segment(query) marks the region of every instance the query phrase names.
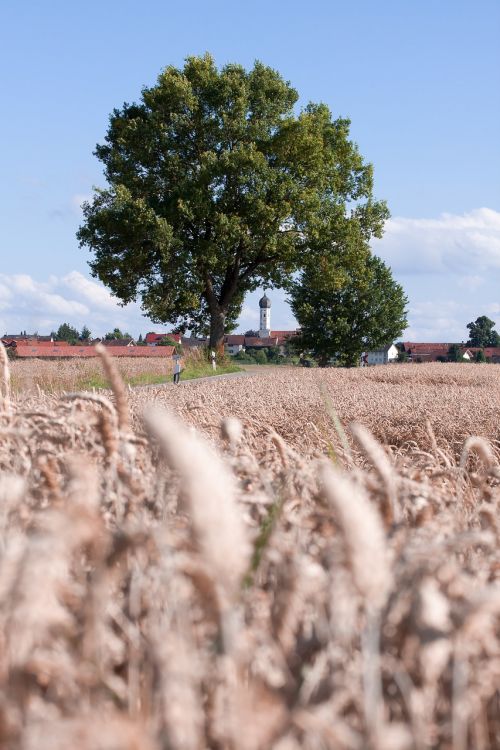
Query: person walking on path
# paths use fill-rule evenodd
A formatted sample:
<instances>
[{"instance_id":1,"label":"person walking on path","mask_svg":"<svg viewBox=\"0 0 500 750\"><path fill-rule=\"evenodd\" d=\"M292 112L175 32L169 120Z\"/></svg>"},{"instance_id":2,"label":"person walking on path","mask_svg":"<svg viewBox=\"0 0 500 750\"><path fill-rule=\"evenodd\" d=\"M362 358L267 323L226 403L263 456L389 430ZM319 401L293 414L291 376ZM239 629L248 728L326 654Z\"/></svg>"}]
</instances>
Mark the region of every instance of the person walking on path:
<instances>
[{"instance_id":1,"label":"person walking on path","mask_svg":"<svg viewBox=\"0 0 500 750\"><path fill-rule=\"evenodd\" d=\"M181 359L180 355L176 354L173 357L174 366L173 364L173 380L174 384L178 384L180 379L181 369Z\"/></svg>"}]
</instances>

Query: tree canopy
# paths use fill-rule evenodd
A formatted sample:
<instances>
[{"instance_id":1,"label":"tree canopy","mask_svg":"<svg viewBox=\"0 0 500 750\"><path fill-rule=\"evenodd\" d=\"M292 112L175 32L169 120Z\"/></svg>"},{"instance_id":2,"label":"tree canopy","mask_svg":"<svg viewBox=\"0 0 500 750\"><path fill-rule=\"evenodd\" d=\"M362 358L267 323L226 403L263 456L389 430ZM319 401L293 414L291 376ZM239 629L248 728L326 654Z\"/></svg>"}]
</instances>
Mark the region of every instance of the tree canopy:
<instances>
[{"instance_id":1,"label":"tree canopy","mask_svg":"<svg viewBox=\"0 0 500 750\"><path fill-rule=\"evenodd\" d=\"M55 335L56 340L61 341L65 341L73 344L78 342L80 336L79 332L76 328L72 326L67 323L64 323L59 326Z\"/></svg>"},{"instance_id":2,"label":"tree canopy","mask_svg":"<svg viewBox=\"0 0 500 750\"><path fill-rule=\"evenodd\" d=\"M173 346L179 353L182 349L182 344L178 342L174 339L168 336L163 336L157 344L157 346Z\"/></svg>"},{"instance_id":3,"label":"tree canopy","mask_svg":"<svg viewBox=\"0 0 500 750\"><path fill-rule=\"evenodd\" d=\"M451 362L463 362L464 360L461 348L459 344L454 343L449 346L448 353L448 360Z\"/></svg>"},{"instance_id":4,"label":"tree canopy","mask_svg":"<svg viewBox=\"0 0 500 750\"><path fill-rule=\"evenodd\" d=\"M224 333L233 328L246 293L260 286L287 288L292 277L312 255L315 239L328 236L333 254L339 237L349 224L356 224L366 240L380 234L388 214L385 203L372 199L372 167L363 160L355 144L349 139L349 119L333 117L326 104L310 104L297 112L298 92L274 70L257 61L250 71L231 63L219 70L210 55L188 58L183 68L166 67L153 87L143 89L140 101L113 110L104 144L97 145L95 153L104 166L108 188L97 190L92 201L84 204L84 222L78 233L80 244L88 246L93 254L91 270L124 304L140 298L144 312L155 322L175 324L177 330L210 331L210 347L220 346Z\"/></svg>"},{"instance_id":5,"label":"tree canopy","mask_svg":"<svg viewBox=\"0 0 500 750\"><path fill-rule=\"evenodd\" d=\"M128 332L123 333L119 328L114 328L113 331L106 333L104 337L106 341L107 340L117 340L121 339L132 338Z\"/></svg>"},{"instance_id":6,"label":"tree canopy","mask_svg":"<svg viewBox=\"0 0 500 750\"><path fill-rule=\"evenodd\" d=\"M468 346L481 347L481 348L490 346L495 347L500 346L500 335L494 330L495 322L484 315L477 318L474 322L470 322L467 326L469 330L469 335Z\"/></svg>"},{"instance_id":7,"label":"tree canopy","mask_svg":"<svg viewBox=\"0 0 500 750\"><path fill-rule=\"evenodd\" d=\"M300 345L313 351L323 366L332 357L339 364L352 367L358 364L363 351L374 349L391 343L401 335L407 325L406 308L408 301L401 286L393 279L391 271L380 258L371 254L368 247L360 248L347 244L343 251L330 255L324 255L317 264L307 266L293 285L290 300L292 309L301 327Z\"/></svg>"}]
</instances>

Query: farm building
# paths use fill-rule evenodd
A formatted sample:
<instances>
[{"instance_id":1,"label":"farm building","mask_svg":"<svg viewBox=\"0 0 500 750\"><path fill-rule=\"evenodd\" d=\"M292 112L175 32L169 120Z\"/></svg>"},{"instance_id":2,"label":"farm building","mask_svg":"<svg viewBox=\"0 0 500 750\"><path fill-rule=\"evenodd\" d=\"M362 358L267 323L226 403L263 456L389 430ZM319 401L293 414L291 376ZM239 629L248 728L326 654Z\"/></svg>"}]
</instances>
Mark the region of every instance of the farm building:
<instances>
[{"instance_id":1,"label":"farm building","mask_svg":"<svg viewBox=\"0 0 500 750\"><path fill-rule=\"evenodd\" d=\"M181 335L168 332L160 333L148 332L145 337L144 342L149 346L157 346L165 338L169 338L173 340L177 343L180 343L181 339Z\"/></svg>"},{"instance_id":2,"label":"farm building","mask_svg":"<svg viewBox=\"0 0 500 750\"><path fill-rule=\"evenodd\" d=\"M389 344L385 346L371 351L366 352L364 361L368 366L388 364L397 361L398 355L398 348L393 344Z\"/></svg>"},{"instance_id":3,"label":"farm building","mask_svg":"<svg viewBox=\"0 0 500 750\"><path fill-rule=\"evenodd\" d=\"M410 361L419 362L433 362L448 358L448 354L451 343L441 343L409 342L403 342L403 349L409 357Z\"/></svg>"},{"instance_id":4,"label":"farm building","mask_svg":"<svg viewBox=\"0 0 500 750\"><path fill-rule=\"evenodd\" d=\"M224 347L225 353L231 355L236 355L239 351L244 351L245 347L245 335L226 335L224 338Z\"/></svg>"}]
</instances>

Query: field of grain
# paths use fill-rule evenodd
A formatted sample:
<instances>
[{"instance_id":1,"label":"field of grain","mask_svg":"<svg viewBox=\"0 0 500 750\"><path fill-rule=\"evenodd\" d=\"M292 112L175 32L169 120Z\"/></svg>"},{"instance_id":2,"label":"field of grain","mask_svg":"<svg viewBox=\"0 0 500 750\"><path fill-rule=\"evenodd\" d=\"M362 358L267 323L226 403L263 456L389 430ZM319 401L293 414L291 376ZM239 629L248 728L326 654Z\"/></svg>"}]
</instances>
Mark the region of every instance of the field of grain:
<instances>
[{"instance_id":1,"label":"field of grain","mask_svg":"<svg viewBox=\"0 0 500 750\"><path fill-rule=\"evenodd\" d=\"M106 387L106 381L98 358L78 359L19 359L13 358L10 363L11 375L11 388L14 394L32 394L40 391L55 394L67 391L86 390ZM132 386L163 383L172 380L173 363L170 358L119 357L115 359L117 369L125 383ZM202 350L192 349L182 353L183 380L212 375L212 366ZM218 363L218 372L230 372L240 369L227 360Z\"/></svg>"},{"instance_id":2,"label":"field of grain","mask_svg":"<svg viewBox=\"0 0 500 750\"><path fill-rule=\"evenodd\" d=\"M365 370L279 370L242 378L127 390L109 361L103 362L113 391L56 395L25 392L10 398L5 361L0 404L0 744L7 750L300 750L500 749L500 521L500 367L484 365L406 365Z\"/></svg>"}]
</instances>

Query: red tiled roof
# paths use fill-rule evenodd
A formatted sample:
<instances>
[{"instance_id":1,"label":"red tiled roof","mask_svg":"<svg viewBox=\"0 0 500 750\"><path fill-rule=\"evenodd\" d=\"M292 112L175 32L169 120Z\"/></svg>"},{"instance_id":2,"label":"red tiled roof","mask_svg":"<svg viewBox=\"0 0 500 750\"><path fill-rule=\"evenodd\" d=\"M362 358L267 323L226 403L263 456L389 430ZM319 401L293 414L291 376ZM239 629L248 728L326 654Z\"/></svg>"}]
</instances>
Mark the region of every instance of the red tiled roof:
<instances>
[{"instance_id":1,"label":"red tiled roof","mask_svg":"<svg viewBox=\"0 0 500 750\"><path fill-rule=\"evenodd\" d=\"M277 345L278 341L277 337L267 337L263 338L257 337L244 337L245 346L256 347L273 347Z\"/></svg>"},{"instance_id":2,"label":"red tiled roof","mask_svg":"<svg viewBox=\"0 0 500 750\"><path fill-rule=\"evenodd\" d=\"M244 345L245 343L245 336L243 335L226 335L224 338L224 343L228 345Z\"/></svg>"},{"instance_id":3,"label":"red tiled roof","mask_svg":"<svg viewBox=\"0 0 500 750\"><path fill-rule=\"evenodd\" d=\"M416 342L404 342L403 344L405 351L411 350L412 354L421 351L437 351L439 350L447 352L451 344L449 343L436 343L432 342L428 343Z\"/></svg>"},{"instance_id":4,"label":"red tiled roof","mask_svg":"<svg viewBox=\"0 0 500 750\"><path fill-rule=\"evenodd\" d=\"M88 346L70 345L66 347L50 347L35 345L25 345L16 347L16 357L29 358L85 358L99 356L94 346ZM171 346L153 347L139 347L117 346L113 348L113 356L140 357L160 357L167 358L171 356L175 353L175 347Z\"/></svg>"},{"instance_id":5,"label":"red tiled roof","mask_svg":"<svg viewBox=\"0 0 500 750\"><path fill-rule=\"evenodd\" d=\"M18 341L16 346L21 346L32 345L46 347L59 347L70 346L69 342L63 341L38 340L37 340L36 339L33 343L25 341Z\"/></svg>"},{"instance_id":6,"label":"red tiled roof","mask_svg":"<svg viewBox=\"0 0 500 750\"><path fill-rule=\"evenodd\" d=\"M167 337L179 343L181 339L181 335L167 332L163 333L158 333L150 332L145 335L145 341L147 344L156 343Z\"/></svg>"},{"instance_id":7,"label":"red tiled roof","mask_svg":"<svg viewBox=\"0 0 500 750\"><path fill-rule=\"evenodd\" d=\"M288 338L295 336L297 336L299 332L296 330L271 330L271 337Z\"/></svg>"},{"instance_id":8,"label":"red tiled roof","mask_svg":"<svg viewBox=\"0 0 500 750\"><path fill-rule=\"evenodd\" d=\"M494 357L492 356L500 357L500 347L485 347L483 350L486 357ZM479 347L466 347L467 351L475 354L482 349Z\"/></svg>"},{"instance_id":9,"label":"red tiled roof","mask_svg":"<svg viewBox=\"0 0 500 750\"><path fill-rule=\"evenodd\" d=\"M17 334L9 335L11 334L6 334L6 335L2 337L2 341L6 339L7 340L35 340L38 338L33 334L26 334L28 335L21 334Z\"/></svg>"},{"instance_id":10,"label":"red tiled roof","mask_svg":"<svg viewBox=\"0 0 500 750\"><path fill-rule=\"evenodd\" d=\"M19 345L24 345L28 344L35 345L70 345L65 341L55 341L48 336L37 337L5 336L1 338L1 342L14 342Z\"/></svg>"},{"instance_id":11,"label":"red tiled roof","mask_svg":"<svg viewBox=\"0 0 500 750\"><path fill-rule=\"evenodd\" d=\"M418 342L404 342L405 351L410 353L413 358L418 358L429 361L434 361L439 357L447 356L451 343L446 343L440 342L436 343L432 342L428 343ZM486 347L482 350L487 358L500 358L500 347ZM461 344L453 344L454 346L458 345L462 354L467 353L473 355L482 349L479 347L471 347Z\"/></svg>"},{"instance_id":12,"label":"red tiled roof","mask_svg":"<svg viewBox=\"0 0 500 750\"><path fill-rule=\"evenodd\" d=\"M25 344L36 344L38 340L34 339L4 336L1 340L3 344L8 346L14 344L14 345Z\"/></svg>"}]
</instances>

